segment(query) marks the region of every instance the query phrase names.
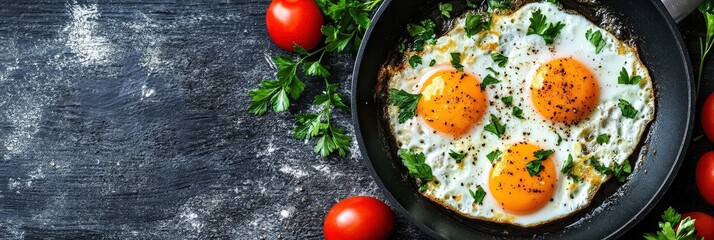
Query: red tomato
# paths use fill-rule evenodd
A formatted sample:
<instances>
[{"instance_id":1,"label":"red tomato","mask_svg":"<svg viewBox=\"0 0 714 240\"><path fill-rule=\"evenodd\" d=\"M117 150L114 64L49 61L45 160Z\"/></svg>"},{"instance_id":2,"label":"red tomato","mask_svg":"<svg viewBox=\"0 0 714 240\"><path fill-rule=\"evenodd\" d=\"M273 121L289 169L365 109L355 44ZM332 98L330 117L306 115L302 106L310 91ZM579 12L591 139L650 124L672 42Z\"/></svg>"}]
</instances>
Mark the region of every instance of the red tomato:
<instances>
[{"instance_id":1,"label":"red tomato","mask_svg":"<svg viewBox=\"0 0 714 240\"><path fill-rule=\"evenodd\" d=\"M714 142L714 92L709 94L703 106L701 114L702 127L706 136L710 141Z\"/></svg>"},{"instance_id":2,"label":"red tomato","mask_svg":"<svg viewBox=\"0 0 714 240\"><path fill-rule=\"evenodd\" d=\"M334 205L327 214L324 223L324 235L326 240L371 240L388 239L394 227L394 217L389 207L384 203L376 198L364 196L355 196L343 200Z\"/></svg>"},{"instance_id":3,"label":"red tomato","mask_svg":"<svg viewBox=\"0 0 714 240\"><path fill-rule=\"evenodd\" d=\"M697 235L706 239L714 239L714 217L711 216L705 213L699 212L691 212L682 214L682 219L687 218L685 217L690 217L695 220L695 227L697 231Z\"/></svg>"},{"instance_id":4,"label":"red tomato","mask_svg":"<svg viewBox=\"0 0 714 240\"><path fill-rule=\"evenodd\" d=\"M309 51L315 47L320 41L322 37L321 28L323 21L323 15L314 0L273 0L269 6L266 13L266 26L271 39L280 47L288 51L294 51L294 44L297 44Z\"/></svg>"},{"instance_id":5,"label":"red tomato","mask_svg":"<svg viewBox=\"0 0 714 240\"><path fill-rule=\"evenodd\" d=\"M695 175L697 188L699 192L706 201L710 204L714 205L714 150L706 153L700 157L696 167Z\"/></svg>"}]
</instances>

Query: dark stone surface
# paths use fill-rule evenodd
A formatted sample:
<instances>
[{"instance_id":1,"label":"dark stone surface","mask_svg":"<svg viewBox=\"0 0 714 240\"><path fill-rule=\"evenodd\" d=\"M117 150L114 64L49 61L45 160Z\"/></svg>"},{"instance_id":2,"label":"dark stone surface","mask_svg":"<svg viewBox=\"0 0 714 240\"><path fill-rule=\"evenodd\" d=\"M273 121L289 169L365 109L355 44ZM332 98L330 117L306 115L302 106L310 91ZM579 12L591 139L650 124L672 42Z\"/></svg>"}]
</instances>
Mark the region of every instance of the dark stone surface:
<instances>
[{"instance_id":1,"label":"dark stone surface","mask_svg":"<svg viewBox=\"0 0 714 240\"><path fill-rule=\"evenodd\" d=\"M354 195L384 196L368 173L354 141L347 158L322 158L312 153L313 141L297 141L290 137L294 114L310 112L309 103L324 88L321 81L306 79L307 91L289 112L255 117L246 113L250 101L247 92L276 73L270 57L284 53L269 40L264 25L264 12L270 2L266 0L220 1L108 1L92 2L38 1L28 2L2 1L0 10L0 239L37 238L174 239L178 238L289 239L322 238L322 218L333 203L340 199ZM636 238L643 231L653 231L662 209L671 204L681 211L699 210L714 214L714 209L700 198L693 181L693 170L698 156L712 148L712 144L703 139L693 145L673 186L650 216L627 236ZM698 38L703 33L702 18L695 14L680 25L694 62L698 60ZM341 83L340 91L348 95L352 61L348 55L330 56L333 81ZM402 216L398 216L395 239L421 239L425 236ZM349 113L336 111L336 123L353 133ZM714 79L714 70L709 63L704 79ZM710 93L714 85L705 80L702 93ZM702 134L697 125L695 136Z\"/></svg>"}]
</instances>

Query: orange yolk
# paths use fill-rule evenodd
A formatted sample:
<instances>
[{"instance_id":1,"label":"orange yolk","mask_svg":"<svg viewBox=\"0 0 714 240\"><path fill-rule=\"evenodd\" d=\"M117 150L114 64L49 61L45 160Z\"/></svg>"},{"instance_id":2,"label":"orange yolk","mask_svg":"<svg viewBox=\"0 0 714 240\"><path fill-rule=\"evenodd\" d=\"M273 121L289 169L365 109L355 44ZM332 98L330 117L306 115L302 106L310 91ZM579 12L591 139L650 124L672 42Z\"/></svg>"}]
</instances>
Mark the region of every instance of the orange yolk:
<instances>
[{"instance_id":1,"label":"orange yolk","mask_svg":"<svg viewBox=\"0 0 714 240\"><path fill-rule=\"evenodd\" d=\"M436 131L454 136L459 136L469 131L475 124L479 123L485 112L487 103L485 92L480 89L480 82L473 76L464 72L458 72L452 69L440 70L432 74L424 83L421 89L422 96L418 103L416 113L423 118L428 125Z\"/></svg>"},{"instance_id":2,"label":"orange yolk","mask_svg":"<svg viewBox=\"0 0 714 240\"><path fill-rule=\"evenodd\" d=\"M588 116L595 107L599 99L599 84L589 69L578 61L572 58L559 58L542 65L538 68L530 87L533 103L538 112L545 118L556 122L568 124L576 123Z\"/></svg>"},{"instance_id":3,"label":"orange yolk","mask_svg":"<svg viewBox=\"0 0 714 240\"><path fill-rule=\"evenodd\" d=\"M518 214L523 214L536 211L543 207L551 198L554 192L557 179L555 167L552 160L553 154L541 162L543 168L538 175L530 176L526 168L526 164L536 159L533 153L541 149L537 145L526 143L518 143L508 148L502 156L500 161L496 162L490 173L489 186L490 191L495 199L501 206L504 210Z\"/></svg>"}]
</instances>

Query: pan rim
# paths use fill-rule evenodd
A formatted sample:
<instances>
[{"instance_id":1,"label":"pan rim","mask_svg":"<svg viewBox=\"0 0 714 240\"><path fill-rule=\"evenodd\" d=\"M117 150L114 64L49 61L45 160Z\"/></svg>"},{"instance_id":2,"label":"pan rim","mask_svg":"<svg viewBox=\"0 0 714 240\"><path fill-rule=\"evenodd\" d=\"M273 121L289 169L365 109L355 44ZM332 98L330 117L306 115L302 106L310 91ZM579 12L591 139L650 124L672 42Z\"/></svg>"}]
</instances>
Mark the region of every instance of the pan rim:
<instances>
[{"instance_id":1,"label":"pan rim","mask_svg":"<svg viewBox=\"0 0 714 240\"><path fill-rule=\"evenodd\" d=\"M666 23L666 28L672 33L677 45L673 51L684 59L684 65L687 76L687 105L686 126L684 126L684 134L677 149L676 160L655 193L636 214L632 215L626 223L605 237L607 239L617 238L621 236L644 218L656 205L662 198L664 194L669 188L677 175L690 144L696 110L695 105L694 79L693 68L686 46L674 20L669 14L660 0L649 0ZM361 153L373 180L377 183L381 190L400 214L405 215L406 219L427 235L433 238L442 239L445 238L414 217L394 196L388 189L376 171L365 146L364 139L362 135L358 109L357 86L359 81L360 69L366 48L376 24L381 18L393 0L384 0L374 15L360 45L352 72L350 105L355 134Z\"/></svg>"}]
</instances>

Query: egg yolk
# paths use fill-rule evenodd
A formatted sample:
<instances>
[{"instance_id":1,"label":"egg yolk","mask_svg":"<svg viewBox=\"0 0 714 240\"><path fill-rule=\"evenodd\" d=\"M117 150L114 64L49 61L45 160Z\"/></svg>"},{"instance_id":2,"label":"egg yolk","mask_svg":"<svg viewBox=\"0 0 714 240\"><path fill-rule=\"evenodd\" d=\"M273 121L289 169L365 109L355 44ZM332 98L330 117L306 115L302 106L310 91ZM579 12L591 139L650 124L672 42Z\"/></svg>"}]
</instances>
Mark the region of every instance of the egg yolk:
<instances>
[{"instance_id":1,"label":"egg yolk","mask_svg":"<svg viewBox=\"0 0 714 240\"><path fill-rule=\"evenodd\" d=\"M452 69L446 69L437 71L429 76L422 86L421 91L422 96L418 103L416 113L423 118L428 125L436 131L454 136L459 136L469 131L475 124L479 123L485 112L487 103L485 92L480 89L480 81L470 74L463 72L458 72Z\"/></svg>"},{"instance_id":2,"label":"egg yolk","mask_svg":"<svg viewBox=\"0 0 714 240\"><path fill-rule=\"evenodd\" d=\"M525 165L536 159L534 155L535 151L542 150L539 146L527 143L519 143L510 146L502 156L500 161L496 162L490 173L489 186L490 191L494 198L504 210L518 214L523 214L536 211L543 207L551 198L554 192L557 179L555 167L552 160L553 155L542 161L543 169L536 175L531 177Z\"/></svg>"},{"instance_id":3,"label":"egg yolk","mask_svg":"<svg viewBox=\"0 0 714 240\"><path fill-rule=\"evenodd\" d=\"M564 58L556 59L540 66L537 70L530 87L533 103L539 114L545 118L555 122L568 124L568 125L576 123L588 116L595 107L599 99L599 84L589 69L578 61L570 57Z\"/></svg>"}]
</instances>

